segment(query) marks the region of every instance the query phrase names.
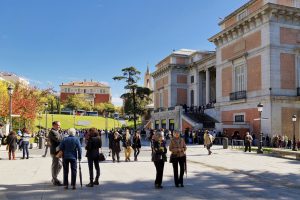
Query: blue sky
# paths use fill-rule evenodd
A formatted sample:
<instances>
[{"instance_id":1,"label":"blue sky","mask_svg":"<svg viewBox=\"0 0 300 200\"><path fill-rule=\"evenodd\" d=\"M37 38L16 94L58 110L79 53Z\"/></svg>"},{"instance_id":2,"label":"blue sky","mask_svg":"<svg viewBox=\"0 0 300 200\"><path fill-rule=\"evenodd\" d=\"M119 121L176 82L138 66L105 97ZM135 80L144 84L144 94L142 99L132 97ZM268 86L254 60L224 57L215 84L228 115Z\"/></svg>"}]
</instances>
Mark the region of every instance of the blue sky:
<instances>
[{"instance_id":1,"label":"blue sky","mask_svg":"<svg viewBox=\"0 0 300 200\"><path fill-rule=\"evenodd\" d=\"M120 104L118 98L124 91L122 83L113 81L112 77L121 74L121 69L125 67L134 66L144 74L148 63L151 72L155 71L155 64L175 50L185 48L199 50L214 50L214 45L208 42L208 38L220 31L218 21L248 1L246 0L109 0L0 0L0 71L12 72L29 79L31 84L42 88L53 87L59 91L59 84L76 80L92 79L98 81L107 83L111 86L113 103Z\"/></svg>"}]
</instances>

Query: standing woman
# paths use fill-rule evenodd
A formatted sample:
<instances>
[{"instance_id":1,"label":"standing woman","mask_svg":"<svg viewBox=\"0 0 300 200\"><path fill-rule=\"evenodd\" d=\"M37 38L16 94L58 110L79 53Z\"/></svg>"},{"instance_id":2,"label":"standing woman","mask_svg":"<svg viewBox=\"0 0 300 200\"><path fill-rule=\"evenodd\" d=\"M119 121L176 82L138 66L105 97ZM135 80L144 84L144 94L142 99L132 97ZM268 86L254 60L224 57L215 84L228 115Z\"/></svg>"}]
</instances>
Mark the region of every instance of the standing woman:
<instances>
[{"instance_id":1,"label":"standing woman","mask_svg":"<svg viewBox=\"0 0 300 200\"><path fill-rule=\"evenodd\" d=\"M209 132L207 129L204 134L204 144L208 151L208 155L211 155L212 153L213 152L209 149L212 147L214 138Z\"/></svg>"},{"instance_id":2,"label":"standing woman","mask_svg":"<svg viewBox=\"0 0 300 200\"><path fill-rule=\"evenodd\" d=\"M26 154L26 159L29 159L29 152L28 148L29 144L30 136L29 132L27 128L23 128L22 142L23 148L23 155L22 159L25 159L25 152Z\"/></svg>"},{"instance_id":3,"label":"standing woman","mask_svg":"<svg viewBox=\"0 0 300 200\"><path fill-rule=\"evenodd\" d=\"M164 167L164 161L165 163L167 159L166 155L167 151L165 140L164 142L163 137L160 132L156 132L156 133L153 138L153 144L152 161L153 161L156 168L156 172L155 187L157 189L163 188L162 186L162 182Z\"/></svg>"},{"instance_id":4,"label":"standing woman","mask_svg":"<svg viewBox=\"0 0 300 200\"><path fill-rule=\"evenodd\" d=\"M117 158L117 162L120 162L120 154L119 156L121 149L120 144L121 138L120 134L116 131L112 136L111 142L112 158L114 163L115 161L115 155Z\"/></svg>"},{"instance_id":5,"label":"standing woman","mask_svg":"<svg viewBox=\"0 0 300 200\"><path fill-rule=\"evenodd\" d=\"M124 142L125 158L125 162L126 162L130 161L131 149L131 136L128 129L127 128L125 135Z\"/></svg>"},{"instance_id":6,"label":"standing woman","mask_svg":"<svg viewBox=\"0 0 300 200\"><path fill-rule=\"evenodd\" d=\"M15 131L11 131L7 137L7 147L9 160L15 160L15 152L17 148L17 136Z\"/></svg>"},{"instance_id":7,"label":"standing woman","mask_svg":"<svg viewBox=\"0 0 300 200\"><path fill-rule=\"evenodd\" d=\"M139 131L137 131L134 136L133 139L133 145L132 145L134 152L134 161L137 161L137 158L140 152L141 144L141 137Z\"/></svg>"},{"instance_id":8,"label":"standing woman","mask_svg":"<svg viewBox=\"0 0 300 200\"><path fill-rule=\"evenodd\" d=\"M96 128L90 128L88 133L89 135L86 146L86 150L87 150L86 154L88 161L89 173L90 179L90 183L85 186L89 187L93 187L95 185L99 185L100 170L99 161L99 148L103 147L102 146L102 141ZM95 166L96 172L96 176L94 181L93 168L93 164Z\"/></svg>"},{"instance_id":9,"label":"standing woman","mask_svg":"<svg viewBox=\"0 0 300 200\"><path fill-rule=\"evenodd\" d=\"M169 149L171 152L170 161L173 165L174 178L175 186L178 187L179 187L179 183L181 187L184 187L183 182L184 169L186 160L186 145L184 139L183 140L180 136L180 134L178 131L174 131L174 136L171 140L170 144ZM178 179L178 177L178 163L180 167L180 174Z\"/></svg>"}]
</instances>

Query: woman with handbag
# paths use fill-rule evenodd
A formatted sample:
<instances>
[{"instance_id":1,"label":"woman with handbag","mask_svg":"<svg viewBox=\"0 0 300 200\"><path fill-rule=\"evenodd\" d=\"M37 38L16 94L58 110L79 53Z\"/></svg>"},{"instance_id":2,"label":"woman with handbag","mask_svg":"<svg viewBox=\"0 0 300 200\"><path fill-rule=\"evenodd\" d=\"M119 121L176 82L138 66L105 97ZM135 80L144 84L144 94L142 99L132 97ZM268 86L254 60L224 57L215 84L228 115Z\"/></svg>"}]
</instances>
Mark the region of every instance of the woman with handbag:
<instances>
[{"instance_id":1,"label":"woman with handbag","mask_svg":"<svg viewBox=\"0 0 300 200\"><path fill-rule=\"evenodd\" d=\"M120 162L120 154L119 156L121 149L120 144L121 138L120 134L116 131L112 136L111 142L111 146L112 156L113 162L115 162L115 157L117 157L117 162Z\"/></svg>"},{"instance_id":2,"label":"woman with handbag","mask_svg":"<svg viewBox=\"0 0 300 200\"><path fill-rule=\"evenodd\" d=\"M160 189L164 187L162 187L162 182L164 167L164 162L168 161L167 160L166 152L167 153L166 143L163 139L163 137L160 132L156 132L154 136L153 137L153 142L152 157L152 161L153 161L156 168L156 172L155 187L156 189Z\"/></svg>"},{"instance_id":3,"label":"woman with handbag","mask_svg":"<svg viewBox=\"0 0 300 200\"><path fill-rule=\"evenodd\" d=\"M86 151L86 156L88 160L89 173L90 179L90 183L85 186L89 187L93 187L95 185L99 185L100 170L99 161L99 150L102 146L102 141L96 128L90 128L88 132L89 136L88 140L87 141L86 147L87 153ZM94 164L96 171L96 176L94 181L93 166Z\"/></svg>"},{"instance_id":4,"label":"woman with handbag","mask_svg":"<svg viewBox=\"0 0 300 200\"><path fill-rule=\"evenodd\" d=\"M178 187L179 187L179 183L181 187L184 187L183 182L184 169L186 160L186 145L184 139L180 137L180 133L178 131L174 131L174 136L171 140L169 147L170 152L171 150L170 162L171 162L173 166L174 178L175 186ZM180 173L178 178L178 176L178 163L180 167Z\"/></svg>"},{"instance_id":5,"label":"woman with handbag","mask_svg":"<svg viewBox=\"0 0 300 200\"><path fill-rule=\"evenodd\" d=\"M137 131L134 136L133 138L133 142L132 147L134 151L134 161L137 161L137 158L140 152L141 144L141 137L139 131Z\"/></svg>"},{"instance_id":6,"label":"woman with handbag","mask_svg":"<svg viewBox=\"0 0 300 200\"><path fill-rule=\"evenodd\" d=\"M15 157L15 152L17 149L17 136L15 131L11 131L7 137L7 145L6 149L8 150L8 154L9 160L13 160L17 159Z\"/></svg>"}]
</instances>

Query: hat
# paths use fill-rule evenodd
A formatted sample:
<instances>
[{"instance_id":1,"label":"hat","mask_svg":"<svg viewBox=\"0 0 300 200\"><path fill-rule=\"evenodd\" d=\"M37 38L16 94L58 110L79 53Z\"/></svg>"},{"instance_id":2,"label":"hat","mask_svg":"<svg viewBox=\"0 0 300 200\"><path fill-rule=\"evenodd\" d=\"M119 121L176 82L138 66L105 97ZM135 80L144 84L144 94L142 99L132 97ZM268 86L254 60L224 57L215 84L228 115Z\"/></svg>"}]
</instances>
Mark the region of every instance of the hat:
<instances>
[{"instance_id":1,"label":"hat","mask_svg":"<svg viewBox=\"0 0 300 200\"><path fill-rule=\"evenodd\" d=\"M74 136L76 133L76 129L75 128L71 128L68 130L68 134Z\"/></svg>"}]
</instances>

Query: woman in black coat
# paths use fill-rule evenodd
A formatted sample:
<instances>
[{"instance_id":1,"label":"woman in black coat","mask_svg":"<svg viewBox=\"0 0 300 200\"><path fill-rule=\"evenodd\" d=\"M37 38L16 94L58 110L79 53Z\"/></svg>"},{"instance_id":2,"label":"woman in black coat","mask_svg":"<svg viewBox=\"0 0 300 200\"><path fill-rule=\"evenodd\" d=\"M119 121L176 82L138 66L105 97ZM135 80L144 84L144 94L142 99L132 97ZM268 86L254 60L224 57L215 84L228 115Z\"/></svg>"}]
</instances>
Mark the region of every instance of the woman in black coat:
<instances>
[{"instance_id":1,"label":"woman in black coat","mask_svg":"<svg viewBox=\"0 0 300 200\"><path fill-rule=\"evenodd\" d=\"M7 137L7 147L9 160L13 160L17 159L15 157L15 152L17 148L17 136L15 131L11 131Z\"/></svg>"},{"instance_id":2,"label":"woman in black coat","mask_svg":"<svg viewBox=\"0 0 300 200\"><path fill-rule=\"evenodd\" d=\"M137 158L140 152L141 144L141 137L139 131L137 131L134 136L133 138L133 142L132 147L134 151L134 161L137 161Z\"/></svg>"},{"instance_id":3,"label":"woman in black coat","mask_svg":"<svg viewBox=\"0 0 300 200\"><path fill-rule=\"evenodd\" d=\"M86 151L86 156L88 160L89 172L90 179L90 183L85 186L89 187L93 187L95 185L99 185L100 170L99 161L99 148L103 147L102 146L102 141L96 128L90 128L89 131L89 137L86 146L87 153ZM95 166L96 172L96 176L94 181L93 178L94 180L93 171L93 164Z\"/></svg>"},{"instance_id":4,"label":"woman in black coat","mask_svg":"<svg viewBox=\"0 0 300 200\"><path fill-rule=\"evenodd\" d=\"M162 134L159 132L158 132L154 135L153 139L152 154L152 161L153 161L156 168L156 175L155 184L155 188L158 189L162 188L161 184L162 184L163 173L164 169L164 164L167 160L167 155L166 157L167 152L166 143L163 139Z\"/></svg>"},{"instance_id":5,"label":"woman in black coat","mask_svg":"<svg viewBox=\"0 0 300 200\"><path fill-rule=\"evenodd\" d=\"M112 154L112 158L114 163L115 161L115 155L117 158L117 162L120 162L120 155L119 155L121 150L120 146L120 142L122 138L118 132L115 132L113 135L111 144Z\"/></svg>"}]
</instances>

